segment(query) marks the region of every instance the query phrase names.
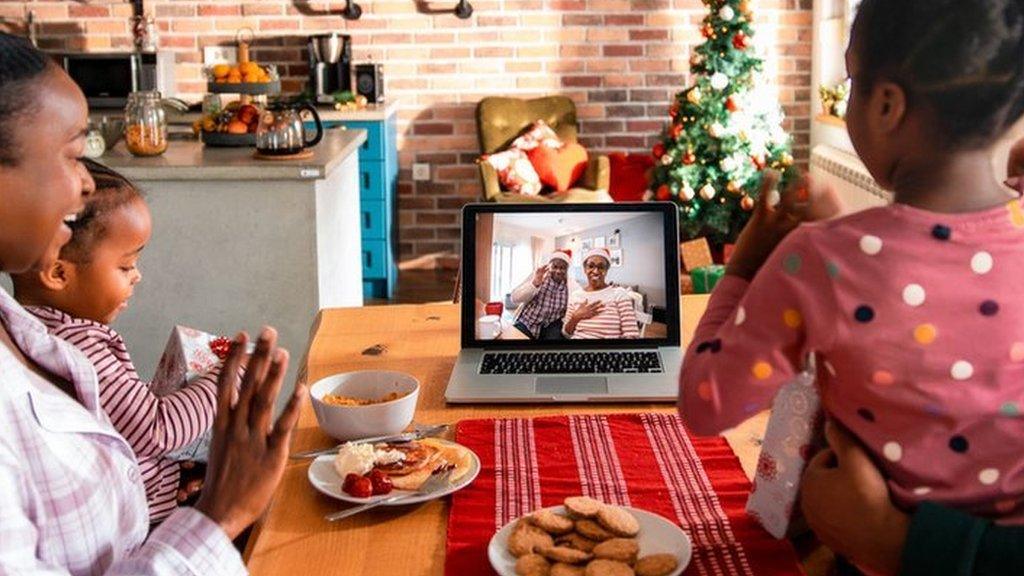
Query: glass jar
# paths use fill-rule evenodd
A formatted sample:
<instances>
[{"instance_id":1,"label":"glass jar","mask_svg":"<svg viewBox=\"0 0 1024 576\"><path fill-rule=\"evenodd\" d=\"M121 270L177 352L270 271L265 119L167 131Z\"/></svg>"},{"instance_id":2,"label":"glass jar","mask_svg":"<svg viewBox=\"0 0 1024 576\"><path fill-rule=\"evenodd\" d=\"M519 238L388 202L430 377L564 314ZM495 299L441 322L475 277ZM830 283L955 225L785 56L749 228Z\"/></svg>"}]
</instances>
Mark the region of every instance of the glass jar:
<instances>
[{"instance_id":1,"label":"glass jar","mask_svg":"<svg viewBox=\"0 0 1024 576\"><path fill-rule=\"evenodd\" d=\"M127 149L135 156L154 156L162 154L167 148L168 142L168 134L166 116L161 104L161 94L155 91L131 92L125 111L125 137Z\"/></svg>"}]
</instances>

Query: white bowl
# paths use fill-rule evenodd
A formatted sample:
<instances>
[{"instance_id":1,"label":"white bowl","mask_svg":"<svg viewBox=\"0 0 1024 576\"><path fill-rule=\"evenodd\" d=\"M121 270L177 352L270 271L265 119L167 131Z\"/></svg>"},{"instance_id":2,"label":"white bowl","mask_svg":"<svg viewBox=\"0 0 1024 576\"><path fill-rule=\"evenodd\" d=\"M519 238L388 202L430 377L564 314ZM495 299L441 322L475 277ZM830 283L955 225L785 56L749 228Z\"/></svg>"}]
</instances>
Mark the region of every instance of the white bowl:
<instances>
[{"instance_id":1,"label":"white bowl","mask_svg":"<svg viewBox=\"0 0 1024 576\"><path fill-rule=\"evenodd\" d=\"M390 371L360 371L332 375L314 383L310 389L310 395L315 414L321 429L329 435L341 441L401 433L412 422L417 404L420 385L417 379L408 374ZM393 392L406 393L403 397L391 401L361 406L341 406L324 403L322 398L330 393L365 399L380 399Z\"/></svg>"}]
</instances>

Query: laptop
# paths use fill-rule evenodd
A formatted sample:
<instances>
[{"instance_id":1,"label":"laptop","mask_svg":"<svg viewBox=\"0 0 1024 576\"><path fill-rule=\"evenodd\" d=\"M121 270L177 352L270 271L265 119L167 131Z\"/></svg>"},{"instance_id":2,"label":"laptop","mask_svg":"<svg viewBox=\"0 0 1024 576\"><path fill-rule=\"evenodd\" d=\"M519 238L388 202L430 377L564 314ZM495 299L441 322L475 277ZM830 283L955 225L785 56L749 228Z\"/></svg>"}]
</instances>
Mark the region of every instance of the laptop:
<instances>
[{"instance_id":1,"label":"laptop","mask_svg":"<svg viewBox=\"0 0 1024 576\"><path fill-rule=\"evenodd\" d=\"M682 361L681 338L677 207L670 203L625 204L470 204L462 212L461 350L445 392L448 403L631 402L675 402L678 392L678 378Z\"/></svg>"}]
</instances>

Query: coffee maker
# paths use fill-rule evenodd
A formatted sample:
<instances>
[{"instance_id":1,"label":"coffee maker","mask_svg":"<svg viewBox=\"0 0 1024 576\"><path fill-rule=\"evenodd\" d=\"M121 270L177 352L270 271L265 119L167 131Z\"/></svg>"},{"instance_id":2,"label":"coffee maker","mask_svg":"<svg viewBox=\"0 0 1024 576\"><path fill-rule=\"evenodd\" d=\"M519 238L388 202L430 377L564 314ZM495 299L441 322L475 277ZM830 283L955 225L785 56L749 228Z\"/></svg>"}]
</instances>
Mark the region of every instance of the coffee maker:
<instances>
[{"instance_id":1,"label":"coffee maker","mask_svg":"<svg viewBox=\"0 0 1024 576\"><path fill-rule=\"evenodd\" d=\"M340 91L352 91L351 62L352 62L351 39L350 35L340 35L336 33L310 36L308 50L309 56L310 88L317 102L324 103L334 103L333 94Z\"/></svg>"}]
</instances>

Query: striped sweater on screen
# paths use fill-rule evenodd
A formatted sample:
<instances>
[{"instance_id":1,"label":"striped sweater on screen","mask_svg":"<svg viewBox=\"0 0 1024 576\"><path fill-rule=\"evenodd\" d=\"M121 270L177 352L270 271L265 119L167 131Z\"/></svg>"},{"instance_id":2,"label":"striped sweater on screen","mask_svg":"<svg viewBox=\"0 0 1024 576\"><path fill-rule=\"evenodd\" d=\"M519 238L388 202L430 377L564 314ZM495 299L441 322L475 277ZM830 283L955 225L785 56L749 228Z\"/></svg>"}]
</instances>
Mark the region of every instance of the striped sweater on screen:
<instances>
[{"instance_id":1,"label":"striped sweater on screen","mask_svg":"<svg viewBox=\"0 0 1024 576\"><path fill-rule=\"evenodd\" d=\"M219 370L203 376L176 392L160 397L152 393L148 383L139 378L122 337L109 326L89 320L74 317L50 307L25 307L46 325L51 334L67 341L83 352L94 366L97 372L101 407L117 430L130 444L138 461L146 493L151 522L158 522L172 513L176 507L181 463L164 457L170 452L189 444L212 426L216 407L216 380Z\"/></svg>"},{"instance_id":2,"label":"striped sweater on screen","mask_svg":"<svg viewBox=\"0 0 1024 576\"><path fill-rule=\"evenodd\" d=\"M598 301L604 304L602 311L594 317L581 321L576 325L575 330L569 337L575 339L639 339L639 330L633 301L625 288L614 286L609 286L603 289L595 291L580 290L570 293L564 322L566 325L574 313L581 305Z\"/></svg>"}]
</instances>

